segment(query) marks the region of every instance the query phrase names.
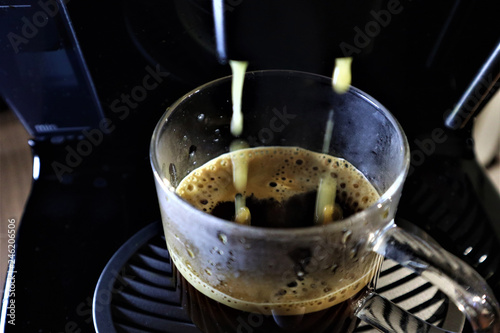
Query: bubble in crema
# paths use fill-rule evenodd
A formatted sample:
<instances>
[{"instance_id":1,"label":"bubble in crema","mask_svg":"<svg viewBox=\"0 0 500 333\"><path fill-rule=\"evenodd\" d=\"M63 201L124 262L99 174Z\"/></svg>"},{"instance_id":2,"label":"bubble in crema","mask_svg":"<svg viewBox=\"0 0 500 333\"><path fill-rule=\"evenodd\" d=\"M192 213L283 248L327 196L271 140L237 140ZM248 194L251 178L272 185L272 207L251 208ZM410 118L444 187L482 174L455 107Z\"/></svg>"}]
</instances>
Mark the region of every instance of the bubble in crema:
<instances>
[{"instance_id":1,"label":"bubble in crema","mask_svg":"<svg viewBox=\"0 0 500 333\"><path fill-rule=\"evenodd\" d=\"M294 196L317 190L321 178L326 176L334 178L341 187L337 197L350 205L351 211L360 211L375 203L379 196L377 192L361 172L344 159L311 151L297 147L258 147L240 149L219 156L211 160L190 173L182 180L176 190L179 195L194 206L209 213L220 203L229 202L234 202L236 195L240 193L241 187L237 189L234 183L234 161L244 161L247 169L246 187L242 195L247 198L252 196L257 199L273 199L279 202L283 202ZM200 189L197 185L203 183L211 188ZM278 177L276 170L280 170Z\"/></svg>"},{"instance_id":2,"label":"bubble in crema","mask_svg":"<svg viewBox=\"0 0 500 333\"><path fill-rule=\"evenodd\" d=\"M189 156L190 158L194 157L196 152L197 148L195 145L191 145L189 148Z\"/></svg>"}]
</instances>

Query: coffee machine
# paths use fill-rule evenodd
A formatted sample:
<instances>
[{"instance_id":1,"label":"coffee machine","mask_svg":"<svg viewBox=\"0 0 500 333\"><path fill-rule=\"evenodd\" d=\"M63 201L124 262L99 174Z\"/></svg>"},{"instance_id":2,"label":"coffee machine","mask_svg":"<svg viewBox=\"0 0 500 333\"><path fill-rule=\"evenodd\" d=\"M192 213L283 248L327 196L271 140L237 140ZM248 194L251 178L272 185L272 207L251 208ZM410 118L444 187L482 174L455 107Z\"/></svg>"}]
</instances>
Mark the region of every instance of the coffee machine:
<instances>
[{"instance_id":1,"label":"coffee machine","mask_svg":"<svg viewBox=\"0 0 500 333\"><path fill-rule=\"evenodd\" d=\"M353 56L352 84L374 97L395 115L408 136L412 150L411 166L398 213L398 223L408 228L424 230L449 251L473 266L487 281L500 298L500 197L474 158L470 113L479 111L497 89L499 76L498 45L500 38L497 23L500 6L499 1L447 0L438 3L420 0L327 1L187 0L156 1L118 0L92 4L76 0L41 0L36 3L22 0L0 0L0 94L29 131L34 164L32 189L16 238L15 265L9 272L2 305L1 328L6 332L84 332L145 331L194 332L175 300L169 300L169 308L158 307L152 300L166 288L158 277L169 278L168 255L162 247L158 205L149 163L148 146L154 126L166 108L178 98L203 83L229 74L228 59L249 60L249 70L272 69L294 69L331 76L336 57ZM409 291L417 295L422 285ZM153 242L143 248L143 239Z\"/></svg>"}]
</instances>

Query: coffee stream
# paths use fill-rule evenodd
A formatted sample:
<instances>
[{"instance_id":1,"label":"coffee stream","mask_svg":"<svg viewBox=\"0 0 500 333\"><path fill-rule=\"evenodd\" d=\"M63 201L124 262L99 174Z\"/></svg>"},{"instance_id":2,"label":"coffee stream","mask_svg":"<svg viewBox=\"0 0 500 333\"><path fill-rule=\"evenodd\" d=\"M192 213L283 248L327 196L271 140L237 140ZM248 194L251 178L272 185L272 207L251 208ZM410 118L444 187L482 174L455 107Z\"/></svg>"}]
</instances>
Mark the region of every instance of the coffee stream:
<instances>
[{"instance_id":1,"label":"coffee stream","mask_svg":"<svg viewBox=\"0 0 500 333\"><path fill-rule=\"evenodd\" d=\"M248 63L243 61L238 61L230 60L230 65L233 73L232 80L232 101L233 111L230 128L233 136L237 137L241 135L243 130L243 115L241 109L242 99L242 95L245 73ZM244 159L232 161L233 169L233 182L238 193L235 197L235 222L240 224L251 225L251 216L249 208L246 205L246 199L244 195L247 186L248 168L248 161ZM248 148L248 144L245 140L236 140L231 143L230 150L232 152L242 149Z\"/></svg>"},{"instance_id":2,"label":"coffee stream","mask_svg":"<svg viewBox=\"0 0 500 333\"><path fill-rule=\"evenodd\" d=\"M351 82L351 71L352 57L347 57L343 58L336 58L335 63L334 71L332 77L332 85L334 90L338 93L343 93L347 92L350 86Z\"/></svg>"},{"instance_id":3,"label":"coffee stream","mask_svg":"<svg viewBox=\"0 0 500 333\"><path fill-rule=\"evenodd\" d=\"M314 218L315 225L326 224L343 218L341 207L335 202L337 183L336 179L331 177L324 177L320 179L318 187ZM232 72L232 108L233 112L230 127L231 132L233 136L238 137L242 134L243 128L243 116L241 108L243 87L246 69L249 62L231 60L229 61ZM246 205L246 199L244 195L247 186L248 170L248 162L246 159L232 160L233 168L233 180L235 188L238 192L235 198L235 213L234 221L241 224L251 225L251 213L249 209ZM338 93L345 93L349 89L351 81L351 69L352 57L336 58L334 70L332 77L332 88ZM328 153L329 146L333 132L333 109L329 114L322 152L325 154ZM234 140L231 145L230 150L232 152L249 147L246 141L240 140Z\"/></svg>"},{"instance_id":4,"label":"coffee stream","mask_svg":"<svg viewBox=\"0 0 500 333\"><path fill-rule=\"evenodd\" d=\"M241 135L243 130L243 115L241 110L242 98L242 93L246 69L248 65L248 62L231 60L229 61L233 76L232 77L232 107L233 111L230 128L233 136L237 137Z\"/></svg>"},{"instance_id":5,"label":"coffee stream","mask_svg":"<svg viewBox=\"0 0 500 333\"><path fill-rule=\"evenodd\" d=\"M251 225L251 216L249 208L246 205L246 197L243 195L246 191L248 179L248 161L245 159L232 159L233 184L237 191L238 192L235 196L235 216L234 221L240 224ZM233 152L243 149L248 148L247 142L242 140L233 140L230 147L230 151Z\"/></svg>"},{"instance_id":6,"label":"coffee stream","mask_svg":"<svg viewBox=\"0 0 500 333\"><path fill-rule=\"evenodd\" d=\"M337 179L329 176L323 176L320 180L317 193L315 211L314 222L316 225L327 224L342 218L342 210L339 204L335 203L337 184ZM330 109L324 138L322 151L324 154L328 154L331 139L333 134L333 128L334 124L333 119L334 111Z\"/></svg>"}]
</instances>

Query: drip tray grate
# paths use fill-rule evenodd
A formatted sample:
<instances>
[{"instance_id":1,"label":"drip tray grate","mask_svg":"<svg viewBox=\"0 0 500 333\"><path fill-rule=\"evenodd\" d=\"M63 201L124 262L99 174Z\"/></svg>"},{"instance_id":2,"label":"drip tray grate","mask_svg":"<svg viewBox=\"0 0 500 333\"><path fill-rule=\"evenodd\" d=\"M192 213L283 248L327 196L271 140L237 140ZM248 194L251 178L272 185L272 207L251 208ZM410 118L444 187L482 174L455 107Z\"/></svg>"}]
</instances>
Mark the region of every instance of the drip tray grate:
<instances>
[{"instance_id":1,"label":"drip tray grate","mask_svg":"<svg viewBox=\"0 0 500 333\"><path fill-rule=\"evenodd\" d=\"M161 224L157 222L144 228L125 243L110 260L102 273L95 291L93 305L94 323L97 333L128 333L143 332L200 333L181 305L181 295L176 286ZM429 283L407 269L389 260L385 260L377 285L377 291L403 308L437 326L453 331L462 331L464 317L454 305L449 302L447 297ZM362 322L355 332L376 332L372 328Z\"/></svg>"}]
</instances>

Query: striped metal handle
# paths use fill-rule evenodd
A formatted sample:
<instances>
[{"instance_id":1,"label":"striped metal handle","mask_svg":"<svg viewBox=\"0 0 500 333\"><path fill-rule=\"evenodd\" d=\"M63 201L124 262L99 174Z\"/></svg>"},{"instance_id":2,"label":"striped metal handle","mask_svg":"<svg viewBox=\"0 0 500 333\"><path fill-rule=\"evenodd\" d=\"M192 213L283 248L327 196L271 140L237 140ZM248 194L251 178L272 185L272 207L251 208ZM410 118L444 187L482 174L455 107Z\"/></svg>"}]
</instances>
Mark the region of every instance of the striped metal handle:
<instances>
[{"instance_id":1,"label":"striped metal handle","mask_svg":"<svg viewBox=\"0 0 500 333\"><path fill-rule=\"evenodd\" d=\"M413 271L436 286L451 299L466 316L475 332L483 332L500 333L500 307L492 292L482 277L472 268L437 245L423 240L392 224L377 236L372 244L374 251L388 258ZM357 312L357 316L373 326L384 332L398 333L403 332L417 333L429 332L436 333L448 332L432 325L412 315L386 299L374 293L370 293L360 303Z\"/></svg>"}]
</instances>

